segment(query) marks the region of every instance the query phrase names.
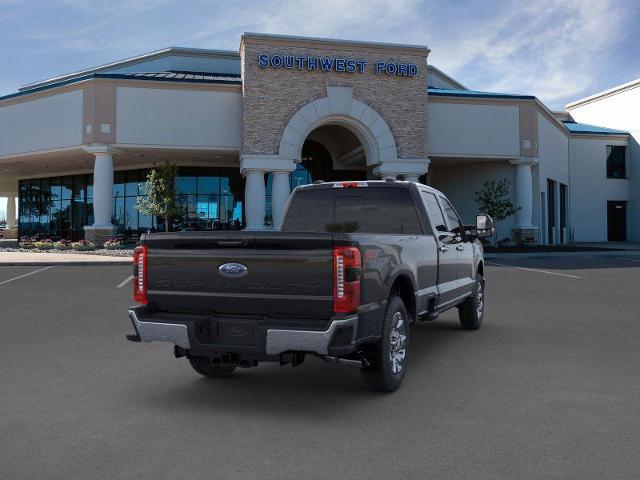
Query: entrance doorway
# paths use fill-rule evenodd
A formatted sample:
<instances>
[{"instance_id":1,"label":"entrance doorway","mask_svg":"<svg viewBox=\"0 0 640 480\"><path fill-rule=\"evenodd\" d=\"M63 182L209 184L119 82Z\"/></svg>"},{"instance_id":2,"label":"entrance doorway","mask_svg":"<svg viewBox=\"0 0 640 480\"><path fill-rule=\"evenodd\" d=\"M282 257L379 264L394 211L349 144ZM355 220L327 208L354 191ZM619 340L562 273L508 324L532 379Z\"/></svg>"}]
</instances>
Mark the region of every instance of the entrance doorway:
<instances>
[{"instance_id":1,"label":"entrance doorway","mask_svg":"<svg viewBox=\"0 0 640 480\"><path fill-rule=\"evenodd\" d=\"M608 201L607 206L608 241L627 241L627 228L626 224L627 216L627 201Z\"/></svg>"},{"instance_id":2,"label":"entrance doorway","mask_svg":"<svg viewBox=\"0 0 640 480\"><path fill-rule=\"evenodd\" d=\"M372 178L371 173L367 168L366 155L362 144L356 135L348 128L341 125L327 124L314 129L307 137L303 144L300 161L290 176L290 185L291 191L299 186L309 184L316 181L357 181ZM268 228L273 227L272 187L273 176L270 172L266 178L265 213L264 225Z\"/></svg>"},{"instance_id":3,"label":"entrance doorway","mask_svg":"<svg viewBox=\"0 0 640 480\"><path fill-rule=\"evenodd\" d=\"M367 179L366 155L362 144L356 135L345 126L328 124L318 127L309 134L303 145L301 159L302 166L310 173L311 181L338 181L343 180L354 181Z\"/></svg>"}]
</instances>

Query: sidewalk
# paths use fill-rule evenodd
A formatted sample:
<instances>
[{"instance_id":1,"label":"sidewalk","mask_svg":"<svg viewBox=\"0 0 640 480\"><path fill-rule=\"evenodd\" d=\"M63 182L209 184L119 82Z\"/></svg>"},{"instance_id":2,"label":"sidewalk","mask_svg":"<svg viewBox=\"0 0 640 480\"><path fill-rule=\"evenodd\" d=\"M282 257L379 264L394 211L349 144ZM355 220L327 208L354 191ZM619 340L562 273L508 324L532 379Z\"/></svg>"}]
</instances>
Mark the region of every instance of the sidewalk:
<instances>
[{"instance_id":1,"label":"sidewalk","mask_svg":"<svg viewBox=\"0 0 640 480\"><path fill-rule=\"evenodd\" d=\"M599 247L612 248L618 250L636 251L640 251L640 242L612 242L590 243L581 243L570 243L567 245L571 246L593 248L601 248Z\"/></svg>"},{"instance_id":2,"label":"sidewalk","mask_svg":"<svg viewBox=\"0 0 640 480\"><path fill-rule=\"evenodd\" d=\"M565 247L585 248L585 250L566 251L545 251L511 252L507 251L497 252L485 252L485 258L489 259L512 258L549 258L572 257L619 257L640 258L640 242L594 242L592 243L571 243L564 245Z\"/></svg>"},{"instance_id":3,"label":"sidewalk","mask_svg":"<svg viewBox=\"0 0 640 480\"><path fill-rule=\"evenodd\" d=\"M640 250L619 250L617 251L590 251L560 252L538 252L516 253L486 253L485 256L486 260L512 258L533 258L540 259L544 258L581 257L618 257L638 259L640 260Z\"/></svg>"},{"instance_id":4,"label":"sidewalk","mask_svg":"<svg viewBox=\"0 0 640 480\"><path fill-rule=\"evenodd\" d=\"M0 266L15 266L66 265L82 265L86 266L93 265L132 265L132 257L122 257L88 254L72 254L50 253L20 252L0 252Z\"/></svg>"}]
</instances>

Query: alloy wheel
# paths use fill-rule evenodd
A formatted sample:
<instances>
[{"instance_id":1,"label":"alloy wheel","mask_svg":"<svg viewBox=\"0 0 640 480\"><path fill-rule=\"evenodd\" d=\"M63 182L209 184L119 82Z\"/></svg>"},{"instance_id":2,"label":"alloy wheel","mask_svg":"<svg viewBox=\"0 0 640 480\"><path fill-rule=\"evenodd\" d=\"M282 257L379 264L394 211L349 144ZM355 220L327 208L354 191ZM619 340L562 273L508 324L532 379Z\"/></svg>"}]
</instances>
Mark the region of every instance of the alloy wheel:
<instances>
[{"instance_id":1,"label":"alloy wheel","mask_svg":"<svg viewBox=\"0 0 640 480\"><path fill-rule=\"evenodd\" d=\"M393 314L392 325L390 336L390 344L389 361L392 373L395 375L399 375L403 370L405 366L406 352L406 341L407 337L406 322L401 312L397 312Z\"/></svg>"}]
</instances>

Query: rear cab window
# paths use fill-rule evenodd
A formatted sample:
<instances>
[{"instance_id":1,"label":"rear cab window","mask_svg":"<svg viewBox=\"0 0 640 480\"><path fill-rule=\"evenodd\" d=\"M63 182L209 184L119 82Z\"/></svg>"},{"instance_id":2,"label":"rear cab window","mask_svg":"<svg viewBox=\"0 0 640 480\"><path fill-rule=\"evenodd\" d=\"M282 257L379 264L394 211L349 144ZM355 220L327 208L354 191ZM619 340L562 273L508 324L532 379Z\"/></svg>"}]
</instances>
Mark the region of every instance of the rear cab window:
<instances>
[{"instance_id":1,"label":"rear cab window","mask_svg":"<svg viewBox=\"0 0 640 480\"><path fill-rule=\"evenodd\" d=\"M359 233L382 234L422 234L423 231L413 199L408 189L389 187L361 187L359 188L339 188L305 189L299 190L293 197L282 228L283 231L298 232Z\"/></svg>"}]
</instances>

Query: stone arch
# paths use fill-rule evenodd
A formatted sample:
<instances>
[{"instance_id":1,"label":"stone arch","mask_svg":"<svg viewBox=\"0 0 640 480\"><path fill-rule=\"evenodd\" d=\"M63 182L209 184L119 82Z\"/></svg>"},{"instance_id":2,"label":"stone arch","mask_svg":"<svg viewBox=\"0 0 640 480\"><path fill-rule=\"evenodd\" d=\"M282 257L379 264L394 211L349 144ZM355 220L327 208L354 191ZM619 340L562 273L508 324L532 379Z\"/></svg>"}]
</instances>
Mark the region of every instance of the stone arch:
<instances>
[{"instance_id":1,"label":"stone arch","mask_svg":"<svg viewBox=\"0 0 640 480\"><path fill-rule=\"evenodd\" d=\"M353 98L352 87L327 86L327 96L307 103L293 115L284 129L281 137L278 156L284 159L289 159L297 162L301 160L302 147L309 134L315 129L324 125L340 125L354 133L362 145L365 152L366 160L368 166L397 161L397 150L395 140L389 126L380 114L362 101Z\"/></svg>"}]
</instances>

